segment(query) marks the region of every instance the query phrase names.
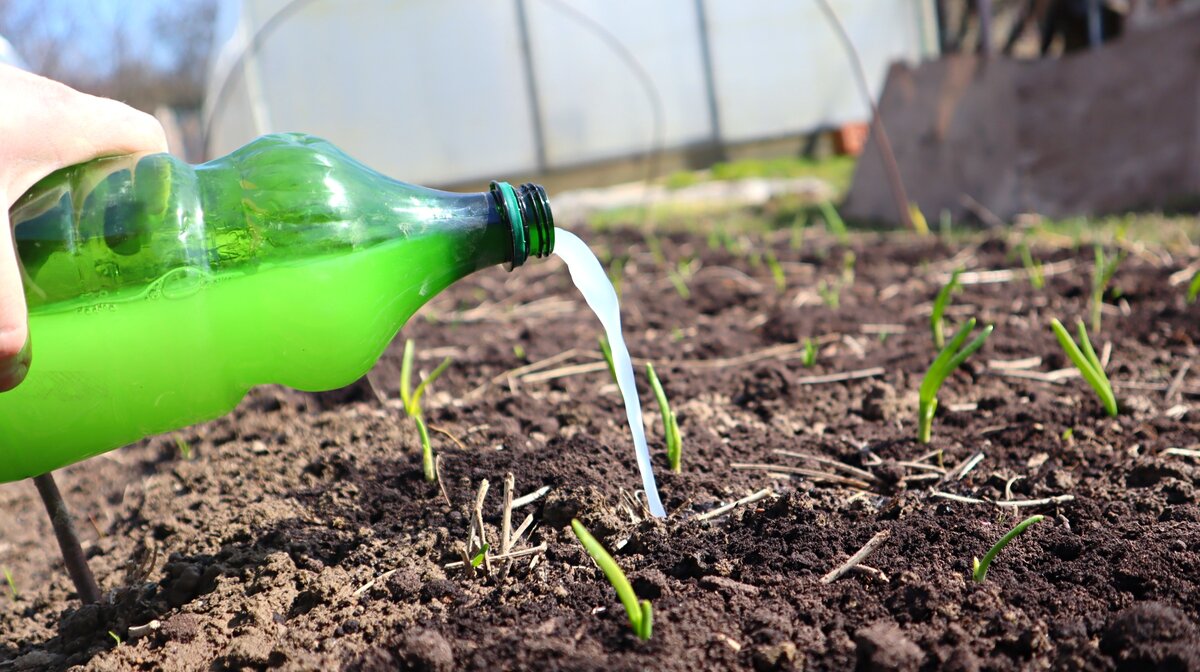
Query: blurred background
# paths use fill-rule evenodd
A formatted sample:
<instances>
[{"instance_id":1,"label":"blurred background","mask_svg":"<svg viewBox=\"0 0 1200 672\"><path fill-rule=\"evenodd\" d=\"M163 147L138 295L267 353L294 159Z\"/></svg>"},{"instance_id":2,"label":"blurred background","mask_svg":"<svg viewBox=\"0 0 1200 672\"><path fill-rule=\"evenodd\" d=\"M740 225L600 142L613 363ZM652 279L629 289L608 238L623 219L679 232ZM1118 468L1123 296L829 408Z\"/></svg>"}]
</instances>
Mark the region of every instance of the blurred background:
<instances>
[{"instance_id":1,"label":"blurred background","mask_svg":"<svg viewBox=\"0 0 1200 672\"><path fill-rule=\"evenodd\" d=\"M1193 45L1200 37L1196 0L662 0L648 3L630 0L164 0L146 1L0 0L0 59L155 113L168 129L173 151L195 162L225 154L263 132L302 131L326 137L369 166L408 182L471 190L491 179L538 180L553 191L572 190L563 206L582 209L669 200L673 191L717 178L776 178L714 197L769 198L780 190L844 197L850 217L907 223L891 178L898 171L907 201L934 219L940 213L984 221L1034 210L1059 217L1181 202L1200 189L1200 64ZM1046 150L1063 139L1064 126L1076 146L1102 143L1119 157L1130 151L1152 154L1160 173L1140 180L1170 184L1135 189L1124 199L1101 194L1130 172L1104 165L1103 174L1079 176L1080 167L1098 161L1085 153L1075 162ZM879 102L894 145L895 162L874 149L872 101ZM1048 161L1096 188L1040 184L1071 179L1035 172ZM1165 127L1160 142L1146 145L1146 133ZM578 189L623 185L600 193Z\"/></svg>"}]
</instances>

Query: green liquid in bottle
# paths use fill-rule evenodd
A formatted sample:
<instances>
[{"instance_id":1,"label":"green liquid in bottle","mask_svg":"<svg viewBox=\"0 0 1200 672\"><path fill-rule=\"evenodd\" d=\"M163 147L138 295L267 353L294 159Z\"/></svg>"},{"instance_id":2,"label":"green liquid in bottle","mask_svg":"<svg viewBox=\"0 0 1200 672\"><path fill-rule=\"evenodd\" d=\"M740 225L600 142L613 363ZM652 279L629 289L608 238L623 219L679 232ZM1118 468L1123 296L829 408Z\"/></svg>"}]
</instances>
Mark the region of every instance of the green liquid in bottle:
<instances>
[{"instance_id":1,"label":"green liquid in bottle","mask_svg":"<svg viewBox=\"0 0 1200 672\"><path fill-rule=\"evenodd\" d=\"M541 188L494 185L491 194L449 194L392 181L354 162L329 144L303 135L263 137L234 154L194 168L163 155L103 160L58 172L27 193L11 211L24 268L34 360L23 384L0 396L0 482L30 477L143 438L222 415L232 409L254 384L278 383L304 390L325 390L348 384L368 371L398 330L419 307L450 284L476 270L500 263L520 265L528 255L545 256L553 249L552 221Z\"/></svg>"}]
</instances>

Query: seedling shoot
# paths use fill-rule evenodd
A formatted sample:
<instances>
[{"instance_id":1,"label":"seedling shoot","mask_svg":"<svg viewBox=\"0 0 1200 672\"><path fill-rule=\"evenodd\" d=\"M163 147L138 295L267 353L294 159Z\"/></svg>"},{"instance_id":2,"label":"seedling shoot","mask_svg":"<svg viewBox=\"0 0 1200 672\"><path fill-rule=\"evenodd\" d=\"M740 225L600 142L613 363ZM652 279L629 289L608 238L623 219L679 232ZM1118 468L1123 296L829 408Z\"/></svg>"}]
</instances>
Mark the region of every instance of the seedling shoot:
<instances>
[{"instance_id":1,"label":"seedling shoot","mask_svg":"<svg viewBox=\"0 0 1200 672\"><path fill-rule=\"evenodd\" d=\"M940 289L934 301L931 316L931 328L935 345L939 350L945 346L944 336L944 312L949 303L952 294L960 288L959 277L962 271L960 267L952 272L949 282Z\"/></svg>"},{"instance_id":2,"label":"seedling shoot","mask_svg":"<svg viewBox=\"0 0 1200 672\"><path fill-rule=\"evenodd\" d=\"M660 381L651 363L647 363L646 369L649 380L659 406L663 421L664 429L664 436L670 468L677 473L681 471L681 451L682 441L676 416L670 408L669 403Z\"/></svg>"},{"instance_id":3,"label":"seedling shoot","mask_svg":"<svg viewBox=\"0 0 1200 672\"><path fill-rule=\"evenodd\" d=\"M1097 334L1101 331L1103 299L1111 280L1124 257L1123 252L1108 256L1101 245L1096 244L1094 249L1095 257L1095 264L1092 275L1092 293L1090 302L1091 320L1092 331Z\"/></svg>"},{"instance_id":4,"label":"seedling shoot","mask_svg":"<svg viewBox=\"0 0 1200 672\"><path fill-rule=\"evenodd\" d=\"M985 580L989 567L1001 550L1033 524L1043 520L1044 515L1034 515L1022 521L1006 534L987 552L982 560L973 559L973 580L977 583L981 583Z\"/></svg>"},{"instance_id":5,"label":"seedling shoot","mask_svg":"<svg viewBox=\"0 0 1200 672\"><path fill-rule=\"evenodd\" d=\"M1108 415L1115 418L1118 414L1118 405L1109 380L1100 361L1096 354L1082 320L1078 321L1079 344L1075 342L1060 321L1056 318L1051 320L1051 326L1060 345L1069 358L1098 396Z\"/></svg>"},{"instance_id":6,"label":"seedling shoot","mask_svg":"<svg viewBox=\"0 0 1200 672\"><path fill-rule=\"evenodd\" d=\"M447 357L426 377L420 382L415 390L411 389L414 342L408 339L405 344L401 365L400 384L400 392L403 405L408 416L413 419L417 429L422 449L422 464L424 480L434 482L437 478L434 456L420 401L428 386L440 376L452 362L452 358Z\"/></svg>"},{"instance_id":7,"label":"seedling shoot","mask_svg":"<svg viewBox=\"0 0 1200 672\"><path fill-rule=\"evenodd\" d=\"M627 613L630 624L636 636L646 642L651 638L653 617L651 604L647 599L639 601L628 579L612 557L604 548L576 518L571 521L573 531L587 552L600 568L616 592Z\"/></svg>"},{"instance_id":8,"label":"seedling shoot","mask_svg":"<svg viewBox=\"0 0 1200 672\"><path fill-rule=\"evenodd\" d=\"M802 359L803 366L807 368L812 368L816 363L818 352L818 348L816 342L811 338L806 338L804 344L804 349Z\"/></svg>"},{"instance_id":9,"label":"seedling shoot","mask_svg":"<svg viewBox=\"0 0 1200 672\"><path fill-rule=\"evenodd\" d=\"M972 354L981 347L993 330L991 325L986 326L977 337L964 347L964 343L974 330L976 322L975 318L970 318L959 330L953 338L939 353L930 366L919 389L918 440L922 443L928 443L931 438L932 421L937 407L937 395L945 379L964 362Z\"/></svg>"}]
</instances>

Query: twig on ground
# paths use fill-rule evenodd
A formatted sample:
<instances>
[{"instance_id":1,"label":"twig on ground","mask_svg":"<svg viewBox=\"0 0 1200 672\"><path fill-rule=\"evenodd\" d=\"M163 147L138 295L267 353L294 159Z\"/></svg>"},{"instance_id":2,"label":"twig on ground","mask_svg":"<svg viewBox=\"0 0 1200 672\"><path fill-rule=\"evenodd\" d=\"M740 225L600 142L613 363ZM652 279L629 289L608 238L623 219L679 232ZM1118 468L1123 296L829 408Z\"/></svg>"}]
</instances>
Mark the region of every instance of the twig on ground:
<instances>
[{"instance_id":1,"label":"twig on ground","mask_svg":"<svg viewBox=\"0 0 1200 672\"><path fill-rule=\"evenodd\" d=\"M822 577L819 582L826 584L832 583L858 565L889 537L890 530L884 529L877 533L861 548L847 559L843 564L837 567Z\"/></svg>"},{"instance_id":2,"label":"twig on ground","mask_svg":"<svg viewBox=\"0 0 1200 672\"><path fill-rule=\"evenodd\" d=\"M934 472L943 475L947 472L945 469L936 465L927 464L920 461L898 461L894 463L907 468Z\"/></svg>"},{"instance_id":3,"label":"twig on ground","mask_svg":"<svg viewBox=\"0 0 1200 672\"><path fill-rule=\"evenodd\" d=\"M452 507L453 504L447 493L441 471L441 458L440 454L435 456L434 461L434 470L436 478L441 494L448 505Z\"/></svg>"},{"instance_id":4,"label":"twig on ground","mask_svg":"<svg viewBox=\"0 0 1200 672\"><path fill-rule=\"evenodd\" d=\"M1067 494L1031 500L1013 500L992 502L996 506L1010 508L1020 508L1053 504L1058 504L1072 501L1075 499L1074 495Z\"/></svg>"},{"instance_id":5,"label":"twig on ground","mask_svg":"<svg viewBox=\"0 0 1200 672\"><path fill-rule=\"evenodd\" d=\"M1080 373L1075 367L1045 372L1021 370L1004 370L988 369L983 372L986 374L1001 377L1016 378L1057 385L1065 384L1068 380L1079 377Z\"/></svg>"},{"instance_id":6,"label":"twig on ground","mask_svg":"<svg viewBox=\"0 0 1200 672\"><path fill-rule=\"evenodd\" d=\"M467 449L465 445L460 440L447 430L438 426L427 424L427 428L445 436L457 445L461 450L466 451Z\"/></svg>"},{"instance_id":7,"label":"twig on ground","mask_svg":"<svg viewBox=\"0 0 1200 672\"><path fill-rule=\"evenodd\" d=\"M870 490L870 483L862 480L810 469L780 465L757 463L731 463L730 467L736 469L762 470L774 473L805 476L814 480L824 481L865 490Z\"/></svg>"},{"instance_id":8,"label":"twig on ground","mask_svg":"<svg viewBox=\"0 0 1200 672\"><path fill-rule=\"evenodd\" d=\"M1176 399L1184 379L1190 368L1191 364L1190 360L1184 362L1174 377L1164 393L1165 401L1169 403Z\"/></svg>"},{"instance_id":9,"label":"twig on ground","mask_svg":"<svg viewBox=\"0 0 1200 672\"><path fill-rule=\"evenodd\" d=\"M510 560L536 554L545 552L549 547L545 542L537 546L528 548L501 555L490 556L489 560ZM463 561L453 561L442 566L446 569L452 569L461 568L468 564Z\"/></svg>"},{"instance_id":10,"label":"twig on ground","mask_svg":"<svg viewBox=\"0 0 1200 672\"><path fill-rule=\"evenodd\" d=\"M1034 368L1042 364L1042 357L1038 356L1024 358L1013 360L989 360L987 364L987 368L997 371L1006 371L1025 370Z\"/></svg>"},{"instance_id":11,"label":"twig on ground","mask_svg":"<svg viewBox=\"0 0 1200 672\"><path fill-rule=\"evenodd\" d=\"M377 584L377 582L383 581L397 572L400 568L394 568L383 573L377 577L373 578L352 593L352 595L357 597L369 590Z\"/></svg>"},{"instance_id":12,"label":"twig on ground","mask_svg":"<svg viewBox=\"0 0 1200 672\"><path fill-rule=\"evenodd\" d=\"M512 503L512 509L518 509L539 499L551 490L551 486L544 486L532 492L514 499Z\"/></svg>"},{"instance_id":13,"label":"twig on ground","mask_svg":"<svg viewBox=\"0 0 1200 672\"><path fill-rule=\"evenodd\" d=\"M838 469L868 481L872 481L876 480L875 475L870 472L841 462L837 460L800 452L792 451L781 449L773 449L773 453L785 456L808 460Z\"/></svg>"},{"instance_id":14,"label":"twig on ground","mask_svg":"<svg viewBox=\"0 0 1200 672\"><path fill-rule=\"evenodd\" d=\"M755 502L773 494L773 491L769 488L764 488L750 495L737 500L700 515L696 516L696 520L703 521L711 519L722 515L731 511L735 508L742 505Z\"/></svg>"},{"instance_id":15,"label":"twig on ground","mask_svg":"<svg viewBox=\"0 0 1200 672\"><path fill-rule=\"evenodd\" d=\"M1028 279L1029 273L1023 268L1018 269L1007 269L987 271L968 271L959 275L959 282L963 285L996 284L1011 282L1018 279ZM1076 264L1072 259L1063 261L1043 265L1043 276L1048 277L1069 272L1074 269ZM949 272L935 276L938 282L944 284L949 278Z\"/></svg>"},{"instance_id":16,"label":"twig on ground","mask_svg":"<svg viewBox=\"0 0 1200 672\"><path fill-rule=\"evenodd\" d=\"M511 543L512 546L516 546L522 537L532 524L534 519L532 514L527 514L525 518L513 533Z\"/></svg>"},{"instance_id":17,"label":"twig on ground","mask_svg":"<svg viewBox=\"0 0 1200 672\"><path fill-rule=\"evenodd\" d=\"M1065 503L1074 500L1076 496L1068 494L1029 500L1013 500L995 501L987 499L968 497L940 491L932 491L931 496L967 504L988 504L999 507L1008 508L1021 508Z\"/></svg>"},{"instance_id":18,"label":"twig on ground","mask_svg":"<svg viewBox=\"0 0 1200 672\"><path fill-rule=\"evenodd\" d=\"M882 367L873 367L867 369L838 373L797 378L794 383L798 385L811 385L840 382L876 377L884 374L886 370Z\"/></svg>"},{"instance_id":19,"label":"twig on ground","mask_svg":"<svg viewBox=\"0 0 1200 672\"><path fill-rule=\"evenodd\" d=\"M977 452L970 458L958 469L957 469L950 473L954 475L954 480L961 480L968 474L984 459L985 455L983 452Z\"/></svg>"},{"instance_id":20,"label":"twig on ground","mask_svg":"<svg viewBox=\"0 0 1200 672\"><path fill-rule=\"evenodd\" d=\"M989 502L983 499L968 497L940 491L934 491L930 493L932 496L962 503L971 504L985 504Z\"/></svg>"},{"instance_id":21,"label":"twig on ground","mask_svg":"<svg viewBox=\"0 0 1200 672\"><path fill-rule=\"evenodd\" d=\"M483 552L483 563L485 572L491 573L490 559L486 551L487 543L486 533L482 515L482 509L489 486L487 479L482 479L473 507L473 525L476 531L478 545L472 549L468 543L468 555L472 557L479 552Z\"/></svg>"}]
</instances>

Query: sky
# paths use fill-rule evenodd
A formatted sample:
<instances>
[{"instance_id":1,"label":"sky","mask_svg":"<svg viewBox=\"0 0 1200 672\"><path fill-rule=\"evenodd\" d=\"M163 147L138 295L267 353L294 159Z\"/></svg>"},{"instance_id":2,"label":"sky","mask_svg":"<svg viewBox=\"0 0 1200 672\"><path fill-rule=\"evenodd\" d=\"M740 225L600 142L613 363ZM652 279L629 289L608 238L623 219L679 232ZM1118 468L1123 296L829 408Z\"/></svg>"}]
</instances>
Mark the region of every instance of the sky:
<instances>
[{"instance_id":1,"label":"sky","mask_svg":"<svg viewBox=\"0 0 1200 672\"><path fill-rule=\"evenodd\" d=\"M89 70L99 75L116 65L119 50L157 65L168 65L172 52L167 43L169 36L156 28L155 19L165 11L170 11L180 6L179 0L0 0L0 29L30 66L37 70L47 49L52 49L64 67L79 71ZM235 0L215 0L220 4L229 4Z\"/></svg>"}]
</instances>

